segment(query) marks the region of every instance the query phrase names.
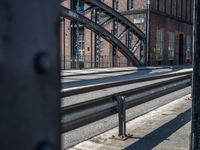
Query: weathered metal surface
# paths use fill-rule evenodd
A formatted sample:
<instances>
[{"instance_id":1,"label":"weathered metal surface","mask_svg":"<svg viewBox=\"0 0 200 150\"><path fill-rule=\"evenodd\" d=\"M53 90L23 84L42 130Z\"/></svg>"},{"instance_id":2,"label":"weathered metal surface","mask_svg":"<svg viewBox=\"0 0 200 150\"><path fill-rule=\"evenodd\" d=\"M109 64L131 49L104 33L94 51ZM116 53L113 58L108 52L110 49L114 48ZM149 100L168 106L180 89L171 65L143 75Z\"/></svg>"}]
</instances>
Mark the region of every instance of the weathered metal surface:
<instances>
[{"instance_id":1,"label":"weathered metal surface","mask_svg":"<svg viewBox=\"0 0 200 150\"><path fill-rule=\"evenodd\" d=\"M193 59L193 78L192 93L192 97L193 101L192 106L192 132L191 141L191 150L199 150L200 148L200 91L200 68L200 2L199 0L195 0L194 17L194 27L193 32L194 30L194 36L193 41L194 39L193 46L193 54L194 52Z\"/></svg>"},{"instance_id":2,"label":"weathered metal surface","mask_svg":"<svg viewBox=\"0 0 200 150\"><path fill-rule=\"evenodd\" d=\"M65 7L63 7L61 8L62 12L62 15L65 17L69 18L71 20L76 21L82 24L86 27L90 29L96 33L100 34L104 39L108 41L115 46L117 46L118 47L120 52L125 56L126 56L129 61L132 62L133 65L138 66L142 66L142 65L134 55L131 51L129 51L127 47L117 38L114 36L109 32L99 25L93 22L87 18L82 15L71 10Z\"/></svg>"},{"instance_id":3,"label":"weathered metal surface","mask_svg":"<svg viewBox=\"0 0 200 150\"><path fill-rule=\"evenodd\" d=\"M59 114L60 102L59 98L60 88L60 82L59 78L60 74L59 69L59 1L24 0L0 0L0 92L0 119L0 150L60 150L60 119Z\"/></svg>"}]
</instances>

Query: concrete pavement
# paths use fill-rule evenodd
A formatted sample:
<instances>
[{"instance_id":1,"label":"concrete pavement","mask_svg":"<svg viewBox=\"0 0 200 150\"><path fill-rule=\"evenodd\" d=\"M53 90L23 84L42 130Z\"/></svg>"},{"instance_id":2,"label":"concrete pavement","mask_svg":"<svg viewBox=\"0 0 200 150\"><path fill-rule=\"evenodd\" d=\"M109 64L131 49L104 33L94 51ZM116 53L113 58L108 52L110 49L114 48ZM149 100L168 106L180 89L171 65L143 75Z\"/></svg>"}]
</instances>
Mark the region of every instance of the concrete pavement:
<instances>
[{"instance_id":1,"label":"concrete pavement","mask_svg":"<svg viewBox=\"0 0 200 150\"><path fill-rule=\"evenodd\" d=\"M68 148L68 150L119 150L123 149L130 150L152 150L150 149L159 150L189 150L190 128L190 124L191 102L190 95L176 100L152 111L127 123L127 132L133 135L132 137L124 141L116 140L111 138L112 135L117 135L118 128L115 128L109 131L92 138L76 145L71 148Z\"/></svg>"}]
</instances>

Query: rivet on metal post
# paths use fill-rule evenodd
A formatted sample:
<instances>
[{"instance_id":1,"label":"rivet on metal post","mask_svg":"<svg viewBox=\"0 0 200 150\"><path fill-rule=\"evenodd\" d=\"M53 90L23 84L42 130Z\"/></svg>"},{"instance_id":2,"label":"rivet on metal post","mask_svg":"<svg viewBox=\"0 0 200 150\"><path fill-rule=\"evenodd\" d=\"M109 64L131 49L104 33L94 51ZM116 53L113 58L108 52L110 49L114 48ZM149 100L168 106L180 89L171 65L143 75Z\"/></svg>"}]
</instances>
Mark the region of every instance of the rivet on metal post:
<instances>
[{"instance_id":1,"label":"rivet on metal post","mask_svg":"<svg viewBox=\"0 0 200 150\"><path fill-rule=\"evenodd\" d=\"M39 144L36 148L36 150L55 150L55 148L53 148L53 145L51 143L44 141L40 143Z\"/></svg>"},{"instance_id":2,"label":"rivet on metal post","mask_svg":"<svg viewBox=\"0 0 200 150\"><path fill-rule=\"evenodd\" d=\"M43 73L47 73L50 69L50 63L47 53L43 52L39 53L38 53L35 58L34 62L35 68L37 72L42 74Z\"/></svg>"},{"instance_id":3,"label":"rivet on metal post","mask_svg":"<svg viewBox=\"0 0 200 150\"><path fill-rule=\"evenodd\" d=\"M132 136L128 134L127 136L126 131L126 104L125 106L126 100L124 96L118 96L116 97L118 108L118 114L119 124L119 128L118 137L112 136L112 138L113 138L121 140L125 140L129 138L130 137Z\"/></svg>"}]
</instances>

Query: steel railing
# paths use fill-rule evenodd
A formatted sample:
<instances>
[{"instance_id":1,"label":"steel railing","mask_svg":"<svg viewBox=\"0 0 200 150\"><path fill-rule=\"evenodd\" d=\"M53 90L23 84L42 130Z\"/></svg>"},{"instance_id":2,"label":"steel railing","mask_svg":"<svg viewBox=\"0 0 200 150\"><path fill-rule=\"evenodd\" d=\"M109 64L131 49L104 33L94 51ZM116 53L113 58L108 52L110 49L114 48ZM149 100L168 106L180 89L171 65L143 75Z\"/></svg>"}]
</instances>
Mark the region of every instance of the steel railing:
<instances>
[{"instance_id":1,"label":"steel railing","mask_svg":"<svg viewBox=\"0 0 200 150\"><path fill-rule=\"evenodd\" d=\"M179 75L176 77L171 78L168 80L163 81L151 84L141 87L126 91L118 93L92 100L72 105L68 106L62 108L62 132L66 132L80 127L82 126L115 114L118 113L119 115L119 135L123 138L125 137L126 133L125 125L126 119L126 117L125 110L151 100L170 93L172 92L188 86L191 84L191 73L184 75Z\"/></svg>"}]
</instances>

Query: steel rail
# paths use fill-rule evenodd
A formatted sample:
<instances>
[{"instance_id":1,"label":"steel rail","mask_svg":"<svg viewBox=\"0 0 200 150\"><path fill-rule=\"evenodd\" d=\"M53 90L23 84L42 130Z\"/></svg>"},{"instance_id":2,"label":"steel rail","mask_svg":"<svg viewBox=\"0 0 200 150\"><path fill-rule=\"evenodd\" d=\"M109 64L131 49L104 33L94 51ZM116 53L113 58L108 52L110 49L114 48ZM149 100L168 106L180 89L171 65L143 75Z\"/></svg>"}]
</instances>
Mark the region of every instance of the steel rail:
<instances>
[{"instance_id":1,"label":"steel rail","mask_svg":"<svg viewBox=\"0 0 200 150\"><path fill-rule=\"evenodd\" d=\"M99 34L106 40L114 46L115 46L119 47L119 51L135 66L142 66L141 62L137 59L135 55L130 51L129 50L122 42L111 33L105 29L101 26L95 23L86 17L85 17L82 15L63 6L61 8L61 12L63 16L71 20L76 21L82 24L87 28Z\"/></svg>"},{"instance_id":2,"label":"steel rail","mask_svg":"<svg viewBox=\"0 0 200 150\"><path fill-rule=\"evenodd\" d=\"M122 96L126 97L126 109L136 106L140 104L154 99L170 93L176 90L189 86L191 83L191 75L184 75L169 80L156 83L124 92L119 93L115 94L89 101L76 104L62 108L61 113L62 111L62 132L66 132L80 127L87 124L94 122L117 113L117 102L116 97L118 96Z\"/></svg>"},{"instance_id":3,"label":"steel rail","mask_svg":"<svg viewBox=\"0 0 200 150\"><path fill-rule=\"evenodd\" d=\"M74 89L63 89L61 93L61 97L65 97L88 92L99 90L107 88L109 88L113 87L126 85L135 83L147 81L159 79L171 77L174 77L180 75L185 75L190 74L193 72L191 71L184 71L186 72L175 73L162 75L158 75L150 77L145 77L129 80L118 81L110 83L104 83L96 85L86 86Z\"/></svg>"}]
</instances>

